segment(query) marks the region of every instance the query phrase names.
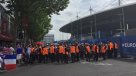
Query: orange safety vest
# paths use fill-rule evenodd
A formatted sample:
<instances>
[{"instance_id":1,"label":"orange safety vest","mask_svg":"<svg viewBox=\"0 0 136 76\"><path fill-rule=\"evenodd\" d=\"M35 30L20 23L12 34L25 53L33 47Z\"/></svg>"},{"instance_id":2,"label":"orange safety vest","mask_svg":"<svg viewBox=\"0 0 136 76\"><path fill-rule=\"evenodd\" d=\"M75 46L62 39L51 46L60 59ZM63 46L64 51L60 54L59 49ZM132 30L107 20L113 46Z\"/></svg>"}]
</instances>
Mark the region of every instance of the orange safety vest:
<instances>
[{"instance_id":1,"label":"orange safety vest","mask_svg":"<svg viewBox=\"0 0 136 76\"><path fill-rule=\"evenodd\" d=\"M93 45L92 47L92 51L95 52L95 49L96 45Z\"/></svg>"},{"instance_id":2,"label":"orange safety vest","mask_svg":"<svg viewBox=\"0 0 136 76\"><path fill-rule=\"evenodd\" d=\"M64 53L64 47L63 46L59 46L59 53L62 54Z\"/></svg>"},{"instance_id":3,"label":"orange safety vest","mask_svg":"<svg viewBox=\"0 0 136 76\"><path fill-rule=\"evenodd\" d=\"M99 47L97 45L93 45L92 51L96 53L99 53Z\"/></svg>"},{"instance_id":4,"label":"orange safety vest","mask_svg":"<svg viewBox=\"0 0 136 76\"><path fill-rule=\"evenodd\" d=\"M55 48L56 47L52 46L50 48L50 53L53 54L55 53Z\"/></svg>"},{"instance_id":5,"label":"orange safety vest","mask_svg":"<svg viewBox=\"0 0 136 76\"><path fill-rule=\"evenodd\" d=\"M35 48L32 48L30 50L32 54L35 50Z\"/></svg>"},{"instance_id":6,"label":"orange safety vest","mask_svg":"<svg viewBox=\"0 0 136 76\"><path fill-rule=\"evenodd\" d=\"M111 51L114 47L113 43L111 41L109 44L109 48Z\"/></svg>"},{"instance_id":7,"label":"orange safety vest","mask_svg":"<svg viewBox=\"0 0 136 76\"><path fill-rule=\"evenodd\" d=\"M70 53L75 53L76 51L76 50L75 46L70 46Z\"/></svg>"},{"instance_id":8,"label":"orange safety vest","mask_svg":"<svg viewBox=\"0 0 136 76\"><path fill-rule=\"evenodd\" d=\"M79 53L79 49L77 45L76 48L76 53Z\"/></svg>"},{"instance_id":9,"label":"orange safety vest","mask_svg":"<svg viewBox=\"0 0 136 76\"><path fill-rule=\"evenodd\" d=\"M63 45L63 54L65 54L65 47Z\"/></svg>"},{"instance_id":10,"label":"orange safety vest","mask_svg":"<svg viewBox=\"0 0 136 76\"><path fill-rule=\"evenodd\" d=\"M106 53L106 46L105 45L101 47L101 51L102 53Z\"/></svg>"},{"instance_id":11,"label":"orange safety vest","mask_svg":"<svg viewBox=\"0 0 136 76\"><path fill-rule=\"evenodd\" d=\"M86 50L89 54L91 50L90 47L90 46L86 46Z\"/></svg>"},{"instance_id":12,"label":"orange safety vest","mask_svg":"<svg viewBox=\"0 0 136 76\"><path fill-rule=\"evenodd\" d=\"M44 55L48 55L48 48L43 48L42 51L43 56Z\"/></svg>"}]
</instances>

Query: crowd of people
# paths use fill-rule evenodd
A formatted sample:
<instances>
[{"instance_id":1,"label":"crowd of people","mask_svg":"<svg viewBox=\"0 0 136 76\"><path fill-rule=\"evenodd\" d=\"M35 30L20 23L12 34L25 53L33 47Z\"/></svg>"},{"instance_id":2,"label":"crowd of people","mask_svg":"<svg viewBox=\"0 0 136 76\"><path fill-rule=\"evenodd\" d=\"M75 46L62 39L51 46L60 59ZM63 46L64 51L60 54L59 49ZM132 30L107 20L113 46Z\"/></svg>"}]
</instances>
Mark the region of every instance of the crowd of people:
<instances>
[{"instance_id":1,"label":"crowd of people","mask_svg":"<svg viewBox=\"0 0 136 76\"><path fill-rule=\"evenodd\" d=\"M92 60L96 62L101 58L104 60L106 60L108 58L114 58L112 57L116 58L118 54L117 55L118 51L118 45L117 43L109 42L107 44L105 43L94 44L84 43L75 43L71 44L63 43L56 44L58 45L52 43L49 45L31 45L31 44L26 47L22 48L23 47L18 46L16 50L17 54L17 57L18 63L21 63L22 61L27 64L30 63L36 63L34 62L43 63L51 63L55 62L60 63L67 63L72 62L72 63L80 61L80 60L84 60L84 59L89 62Z\"/></svg>"},{"instance_id":2,"label":"crowd of people","mask_svg":"<svg viewBox=\"0 0 136 76\"><path fill-rule=\"evenodd\" d=\"M107 43L96 43L92 44L86 43L58 43L56 44L52 43L48 45L46 43L45 45L41 44L30 44L27 46L23 46L19 45L18 44L16 48L13 48L13 46L9 46L1 48L0 49L0 53L1 59L0 57L0 62L2 62L2 55L16 55L17 63L18 64L25 64L42 63L55 63L53 62L61 63L65 63L65 64L77 62L81 60L86 60L88 62L92 61L96 62L101 59L106 60L108 58L117 58L118 54L118 49L119 47L117 43L109 42Z\"/></svg>"}]
</instances>

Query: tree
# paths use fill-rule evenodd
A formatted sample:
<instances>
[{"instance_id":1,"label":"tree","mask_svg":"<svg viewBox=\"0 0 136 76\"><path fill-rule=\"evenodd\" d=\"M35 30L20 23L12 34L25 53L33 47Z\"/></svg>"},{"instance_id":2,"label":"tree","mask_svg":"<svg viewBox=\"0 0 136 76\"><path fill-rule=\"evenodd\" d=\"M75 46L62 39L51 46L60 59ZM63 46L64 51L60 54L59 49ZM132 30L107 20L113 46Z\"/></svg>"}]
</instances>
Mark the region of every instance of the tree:
<instances>
[{"instance_id":1,"label":"tree","mask_svg":"<svg viewBox=\"0 0 136 76\"><path fill-rule=\"evenodd\" d=\"M10 9L6 12L12 14L15 16L16 24L16 25L20 25L21 24L20 28L21 26L22 30L23 28L26 29L28 38L34 39L36 41L41 40L45 34L47 34L49 30L52 26L50 23L51 19L51 15L54 14L58 14L60 13L58 12L63 10L68 6L69 0L12 0L6 1L8 0L2 0L0 3L8 3L7 8ZM27 18L28 27L27 28L22 26L23 25L22 18L25 17ZM20 12L20 17L19 15Z\"/></svg>"}]
</instances>

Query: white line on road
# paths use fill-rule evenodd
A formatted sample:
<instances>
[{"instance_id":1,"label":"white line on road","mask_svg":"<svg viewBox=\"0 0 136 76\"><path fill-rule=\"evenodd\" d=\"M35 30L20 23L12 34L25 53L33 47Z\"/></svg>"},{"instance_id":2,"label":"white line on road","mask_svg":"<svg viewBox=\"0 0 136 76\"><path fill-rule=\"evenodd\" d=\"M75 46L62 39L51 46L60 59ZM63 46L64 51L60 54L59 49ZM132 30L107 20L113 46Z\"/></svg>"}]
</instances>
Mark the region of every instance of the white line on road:
<instances>
[{"instance_id":1,"label":"white line on road","mask_svg":"<svg viewBox=\"0 0 136 76\"><path fill-rule=\"evenodd\" d=\"M113 64L108 63L96 62L92 62L94 63L84 61L79 63L84 64L89 64L90 63L94 65L98 65L107 66L105 65L110 66Z\"/></svg>"}]
</instances>

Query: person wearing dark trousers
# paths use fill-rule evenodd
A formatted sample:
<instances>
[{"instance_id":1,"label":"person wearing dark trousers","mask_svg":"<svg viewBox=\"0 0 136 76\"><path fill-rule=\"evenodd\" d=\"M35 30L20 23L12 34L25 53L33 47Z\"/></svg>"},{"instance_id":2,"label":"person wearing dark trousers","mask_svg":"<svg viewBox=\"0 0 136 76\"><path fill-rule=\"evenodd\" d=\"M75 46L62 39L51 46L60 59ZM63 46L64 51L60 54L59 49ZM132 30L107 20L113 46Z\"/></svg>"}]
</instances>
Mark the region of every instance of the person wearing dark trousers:
<instances>
[{"instance_id":1,"label":"person wearing dark trousers","mask_svg":"<svg viewBox=\"0 0 136 76\"><path fill-rule=\"evenodd\" d=\"M50 57L52 63L53 62L55 61L55 48L53 44L51 44L50 49L50 55L51 59Z\"/></svg>"},{"instance_id":2,"label":"person wearing dark trousers","mask_svg":"<svg viewBox=\"0 0 136 76\"><path fill-rule=\"evenodd\" d=\"M93 46L93 56L94 54L93 59L94 61L98 61L99 48L95 43Z\"/></svg>"},{"instance_id":3,"label":"person wearing dark trousers","mask_svg":"<svg viewBox=\"0 0 136 76\"><path fill-rule=\"evenodd\" d=\"M103 60L106 60L106 51L107 49L105 44L102 44L101 48L101 52L102 54Z\"/></svg>"},{"instance_id":4,"label":"person wearing dark trousers","mask_svg":"<svg viewBox=\"0 0 136 76\"><path fill-rule=\"evenodd\" d=\"M83 43L79 46L80 54L80 58L83 60L85 57L85 47Z\"/></svg>"},{"instance_id":5,"label":"person wearing dark trousers","mask_svg":"<svg viewBox=\"0 0 136 76\"><path fill-rule=\"evenodd\" d=\"M117 58L118 52L118 44L116 43L114 43L114 53L113 51L114 55L114 58Z\"/></svg>"},{"instance_id":6,"label":"person wearing dark trousers","mask_svg":"<svg viewBox=\"0 0 136 76\"><path fill-rule=\"evenodd\" d=\"M65 52L65 63L69 64L68 63L69 53L67 49Z\"/></svg>"},{"instance_id":7,"label":"person wearing dark trousers","mask_svg":"<svg viewBox=\"0 0 136 76\"><path fill-rule=\"evenodd\" d=\"M71 45L70 47L71 59L72 63L76 62L75 61L75 51L76 49L74 45Z\"/></svg>"},{"instance_id":8,"label":"person wearing dark trousers","mask_svg":"<svg viewBox=\"0 0 136 76\"><path fill-rule=\"evenodd\" d=\"M55 59L59 64L59 45L57 45L55 49Z\"/></svg>"},{"instance_id":9,"label":"person wearing dark trousers","mask_svg":"<svg viewBox=\"0 0 136 76\"><path fill-rule=\"evenodd\" d=\"M62 64L63 62L63 54L65 49L61 43L59 46L59 63L61 61Z\"/></svg>"},{"instance_id":10,"label":"person wearing dark trousers","mask_svg":"<svg viewBox=\"0 0 136 76\"><path fill-rule=\"evenodd\" d=\"M40 45L37 50L38 52L38 63L41 63L43 58L41 57L43 57L41 51L42 53L42 47Z\"/></svg>"},{"instance_id":11,"label":"person wearing dark trousers","mask_svg":"<svg viewBox=\"0 0 136 76\"><path fill-rule=\"evenodd\" d=\"M90 44L87 44L85 45L86 49L86 61L90 62L91 53L91 49L89 45Z\"/></svg>"},{"instance_id":12,"label":"person wearing dark trousers","mask_svg":"<svg viewBox=\"0 0 136 76\"><path fill-rule=\"evenodd\" d=\"M79 49L79 45L77 43L76 46L76 51L75 49L76 53L76 61L79 61L79 51L80 53Z\"/></svg>"},{"instance_id":13,"label":"person wearing dark trousers","mask_svg":"<svg viewBox=\"0 0 136 76\"><path fill-rule=\"evenodd\" d=\"M45 45L42 49L43 60L41 60L45 63L48 63L48 49Z\"/></svg>"},{"instance_id":14,"label":"person wearing dark trousers","mask_svg":"<svg viewBox=\"0 0 136 76\"><path fill-rule=\"evenodd\" d=\"M109 48L108 52L108 54L109 52L108 57L111 58L113 57L113 53L114 45L110 40L109 45L109 46L108 50Z\"/></svg>"}]
</instances>

